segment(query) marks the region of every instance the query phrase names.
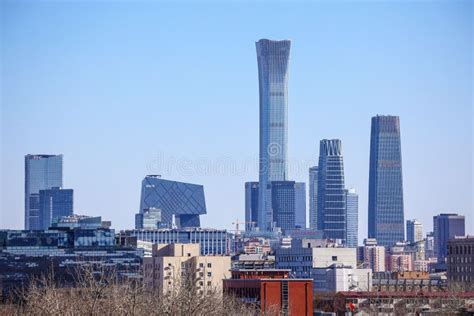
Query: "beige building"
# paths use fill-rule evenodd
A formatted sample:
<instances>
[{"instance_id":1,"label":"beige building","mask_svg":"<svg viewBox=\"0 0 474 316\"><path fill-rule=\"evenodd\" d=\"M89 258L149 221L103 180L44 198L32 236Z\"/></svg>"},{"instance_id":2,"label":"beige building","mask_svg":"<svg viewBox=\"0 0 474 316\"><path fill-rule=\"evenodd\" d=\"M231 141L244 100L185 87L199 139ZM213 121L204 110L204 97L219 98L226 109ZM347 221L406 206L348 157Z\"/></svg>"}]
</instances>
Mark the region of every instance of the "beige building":
<instances>
[{"instance_id":1,"label":"beige building","mask_svg":"<svg viewBox=\"0 0 474 316\"><path fill-rule=\"evenodd\" d=\"M373 272L384 272L386 269L386 264L385 260L386 254L384 246L378 246L375 239L364 239L364 267L367 268L372 269Z\"/></svg>"},{"instance_id":2,"label":"beige building","mask_svg":"<svg viewBox=\"0 0 474 316\"><path fill-rule=\"evenodd\" d=\"M155 289L162 293L166 293L176 289L183 285L192 284L196 286L199 291L205 292L215 290L219 293L222 293L222 279L230 278L231 261L230 256L200 256L200 244L153 244L152 257L145 257L143 262L144 272L144 278L148 287Z\"/></svg>"}]
</instances>

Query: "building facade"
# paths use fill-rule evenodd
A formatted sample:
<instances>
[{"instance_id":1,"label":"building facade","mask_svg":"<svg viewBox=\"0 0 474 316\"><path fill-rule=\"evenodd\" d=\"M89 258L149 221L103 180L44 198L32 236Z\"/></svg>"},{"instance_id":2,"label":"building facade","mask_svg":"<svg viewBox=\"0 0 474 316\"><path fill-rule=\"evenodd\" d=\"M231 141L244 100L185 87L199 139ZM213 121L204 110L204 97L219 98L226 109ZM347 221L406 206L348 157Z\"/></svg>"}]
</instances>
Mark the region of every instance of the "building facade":
<instances>
[{"instance_id":1,"label":"building facade","mask_svg":"<svg viewBox=\"0 0 474 316\"><path fill-rule=\"evenodd\" d=\"M289 59L291 42L288 40L276 41L265 39L261 39L256 44L258 68L259 86L260 119L259 170L259 197L258 226L261 231L269 230L272 228L273 216L271 206L271 193L267 187L270 181L285 181L287 178L287 154L288 132L288 121L287 117L288 107L288 89Z\"/></svg>"},{"instance_id":2,"label":"building facade","mask_svg":"<svg viewBox=\"0 0 474 316\"><path fill-rule=\"evenodd\" d=\"M460 283L472 284L474 281L474 236L466 236L462 237L456 237L448 241L447 268L447 272L448 282L453 283L462 282Z\"/></svg>"},{"instance_id":3,"label":"building facade","mask_svg":"<svg viewBox=\"0 0 474 316\"><path fill-rule=\"evenodd\" d=\"M295 226L296 228L305 229L306 227L306 184L302 182L295 182Z\"/></svg>"},{"instance_id":4,"label":"building facade","mask_svg":"<svg viewBox=\"0 0 474 316\"><path fill-rule=\"evenodd\" d=\"M201 255L205 256L210 255L229 255L230 253L231 235L225 230L194 228L171 229L163 228L164 229L150 230L129 230L120 233L124 237L134 237L138 240L147 241L156 244L172 244L176 243L183 244L200 244Z\"/></svg>"},{"instance_id":5,"label":"building facade","mask_svg":"<svg viewBox=\"0 0 474 316\"><path fill-rule=\"evenodd\" d=\"M385 247L377 245L376 239L364 239L364 248L363 252L364 262L364 267L372 269L373 272L382 272L386 271L386 262L385 264L386 254Z\"/></svg>"},{"instance_id":6,"label":"building facade","mask_svg":"<svg viewBox=\"0 0 474 316\"><path fill-rule=\"evenodd\" d=\"M62 189L58 187L53 187L52 189L39 190L39 206L40 228L41 230L45 230L49 228L55 219L61 218L61 217L73 215L73 189Z\"/></svg>"},{"instance_id":7,"label":"building facade","mask_svg":"<svg viewBox=\"0 0 474 316\"><path fill-rule=\"evenodd\" d=\"M351 189L346 190L346 205L347 227L347 232L346 243L347 247L354 247L354 248L358 246L358 195L355 189L351 188Z\"/></svg>"},{"instance_id":8,"label":"building facade","mask_svg":"<svg viewBox=\"0 0 474 316\"><path fill-rule=\"evenodd\" d=\"M404 224L403 184L402 177L402 162L400 132L400 122L398 116L376 116L372 118L370 152L369 183L368 212L368 237L377 239L379 245L390 247L398 241L405 240Z\"/></svg>"},{"instance_id":9,"label":"building facade","mask_svg":"<svg viewBox=\"0 0 474 316\"><path fill-rule=\"evenodd\" d=\"M452 213L450 214L441 214L433 217L434 223L433 222L434 232L433 230L434 238L434 253L438 260L438 263L443 264L447 255L448 247L448 240L453 238L456 236L465 236L465 217L457 214Z\"/></svg>"},{"instance_id":10,"label":"building facade","mask_svg":"<svg viewBox=\"0 0 474 316\"><path fill-rule=\"evenodd\" d=\"M245 225L246 231L254 230L257 224L258 220L258 204L259 186L259 182L246 182L245 185Z\"/></svg>"},{"instance_id":11,"label":"building facade","mask_svg":"<svg viewBox=\"0 0 474 316\"><path fill-rule=\"evenodd\" d=\"M413 243L423 240L423 231L421 222L415 219L411 220L407 220L406 222L407 236L407 240L408 242Z\"/></svg>"},{"instance_id":12,"label":"building facade","mask_svg":"<svg viewBox=\"0 0 474 316\"><path fill-rule=\"evenodd\" d=\"M150 209L146 209L141 213L139 213L135 215L135 229L141 229L152 230L161 228L161 209L153 208L148 208Z\"/></svg>"},{"instance_id":13,"label":"building facade","mask_svg":"<svg viewBox=\"0 0 474 316\"><path fill-rule=\"evenodd\" d=\"M200 294L212 292L222 293L222 280L230 277L231 261L230 256L201 256L200 244L154 244L152 257L147 257L143 259L144 282L150 288L157 290L162 294L185 287L188 290L195 290Z\"/></svg>"},{"instance_id":14,"label":"building facade","mask_svg":"<svg viewBox=\"0 0 474 316\"><path fill-rule=\"evenodd\" d=\"M25 156L25 229L29 229L33 230L41 228L42 224L39 212L40 212L39 208L40 204L39 199L39 191L63 186L63 155L33 155L29 154Z\"/></svg>"},{"instance_id":15,"label":"building facade","mask_svg":"<svg viewBox=\"0 0 474 316\"><path fill-rule=\"evenodd\" d=\"M342 149L342 145L341 141L337 139L329 140L324 139L320 143L320 151L318 171L318 213L317 217L318 223L318 230L323 230L325 238L341 240L344 244L346 243L347 229L346 202L346 194L344 180L344 171Z\"/></svg>"},{"instance_id":16,"label":"building facade","mask_svg":"<svg viewBox=\"0 0 474 316\"><path fill-rule=\"evenodd\" d=\"M224 279L224 292L237 298L242 300L242 302L255 304L260 310L261 315L313 315L313 288L311 279L299 279L289 278L289 270L275 269L233 269L231 279Z\"/></svg>"},{"instance_id":17,"label":"building facade","mask_svg":"<svg viewBox=\"0 0 474 316\"><path fill-rule=\"evenodd\" d=\"M317 205L318 201L317 197L318 189L318 166L314 166L309 169L309 225L310 229L317 230L318 225L317 222Z\"/></svg>"},{"instance_id":18,"label":"building facade","mask_svg":"<svg viewBox=\"0 0 474 316\"><path fill-rule=\"evenodd\" d=\"M207 213L203 186L201 185L180 182L162 179L160 175L147 175L142 182L140 210L139 213L143 213L145 210L153 208L157 209L161 209L161 222L171 228L173 225L173 217L177 227L200 227L200 216Z\"/></svg>"}]
</instances>

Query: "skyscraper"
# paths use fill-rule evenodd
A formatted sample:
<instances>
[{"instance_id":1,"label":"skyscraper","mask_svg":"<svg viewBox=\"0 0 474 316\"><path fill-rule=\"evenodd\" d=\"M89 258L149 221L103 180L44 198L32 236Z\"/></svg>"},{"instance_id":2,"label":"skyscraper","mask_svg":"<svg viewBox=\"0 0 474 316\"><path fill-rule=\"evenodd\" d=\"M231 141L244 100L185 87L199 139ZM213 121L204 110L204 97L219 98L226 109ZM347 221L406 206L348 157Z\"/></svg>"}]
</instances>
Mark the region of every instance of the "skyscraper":
<instances>
[{"instance_id":1,"label":"skyscraper","mask_svg":"<svg viewBox=\"0 0 474 316\"><path fill-rule=\"evenodd\" d=\"M422 225L418 220L414 219L412 220L407 220L406 223L407 235L407 239L410 243L414 243L423 240L423 236Z\"/></svg>"},{"instance_id":2,"label":"skyscraper","mask_svg":"<svg viewBox=\"0 0 474 316\"><path fill-rule=\"evenodd\" d=\"M325 238L336 239L341 240L345 245L347 232L346 203L346 193L344 185L344 173L342 149L342 144L340 140L336 139L329 140L325 139L320 141L320 150L318 176L318 213L317 217L318 225L318 230L323 230Z\"/></svg>"},{"instance_id":3,"label":"skyscraper","mask_svg":"<svg viewBox=\"0 0 474 316\"><path fill-rule=\"evenodd\" d=\"M259 172L259 193L258 226L263 231L271 229L273 222L273 217L271 205L271 191L268 186L270 181L285 181L287 178L287 156L288 122L287 116L288 108L288 72L290 48L290 40L274 41L266 39L260 39L256 44L257 59L258 63L259 87L260 119Z\"/></svg>"},{"instance_id":4,"label":"skyscraper","mask_svg":"<svg viewBox=\"0 0 474 316\"><path fill-rule=\"evenodd\" d=\"M318 166L314 166L309 169L309 223L310 229L316 230L318 225L317 224L317 205L318 201L317 197L318 179Z\"/></svg>"},{"instance_id":5,"label":"skyscraper","mask_svg":"<svg viewBox=\"0 0 474 316\"><path fill-rule=\"evenodd\" d=\"M346 190L346 205L347 227L347 241L346 243L347 247L354 247L354 248L358 246L358 195L355 189L351 188L351 189Z\"/></svg>"},{"instance_id":6,"label":"skyscraper","mask_svg":"<svg viewBox=\"0 0 474 316\"><path fill-rule=\"evenodd\" d=\"M438 263L444 263L447 255L447 250L448 240L453 238L456 236L465 236L465 217L457 214L452 213L450 214L441 214L433 217L434 223L433 222L434 234L434 254L438 259Z\"/></svg>"},{"instance_id":7,"label":"skyscraper","mask_svg":"<svg viewBox=\"0 0 474 316\"><path fill-rule=\"evenodd\" d=\"M147 175L142 182L141 200L139 213L145 213L145 210L152 209L161 209L161 223L170 227L172 226L173 217L174 215L178 227L200 227L200 220L199 216L207 212L206 208L203 185L199 185L180 182L162 179L160 175Z\"/></svg>"},{"instance_id":8,"label":"skyscraper","mask_svg":"<svg viewBox=\"0 0 474 316\"><path fill-rule=\"evenodd\" d=\"M40 207L39 194L40 190L50 189L54 187L62 187L63 183L63 177L62 173L63 165L63 155L33 155L29 154L25 156L25 229L31 230L40 229L42 224L40 219L39 208Z\"/></svg>"},{"instance_id":9,"label":"skyscraper","mask_svg":"<svg viewBox=\"0 0 474 316\"><path fill-rule=\"evenodd\" d=\"M277 227L281 228L283 232L294 229L296 223L295 218L296 212L295 185L295 181L272 181L271 184L272 209L273 213L273 221Z\"/></svg>"},{"instance_id":10,"label":"skyscraper","mask_svg":"<svg viewBox=\"0 0 474 316\"><path fill-rule=\"evenodd\" d=\"M296 182L295 185L295 225L296 227L305 229L306 227L306 188L305 183L300 182Z\"/></svg>"},{"instance_id":11,"label":"skyscraper","mask_svg":"<svg viewBox=\"0 0 474 316\"><path fill-rule=\"evenodd\" d=\"M368 208L368 237L377 239L378 244L387 247L391 247L398 241L404 241L404 212L403 197L402 164L400 134L400 126L399 117L395 116L376 116L372 118L370 152L369 185Z\"/></svg>"},{"instance_id":12,"label":"skyscraper","mask_svg":"<svg viewBox=\"0 0 474 316\"><path fill-rule=\"evenodd\" d=\"M258 217L258 204L259 182L245 182L245 222L246 222L245 226L247 231L251 230L257 225Z\"/></svg>"},{"instance_id":13,"label":"skyscraper","mask_svg":"<svg viewBox=\"0 0 474 316\"><path fill-rule=\"evenodd\" d=\"M53 221L65 216L69 216L73 215L73 189L62 189L58 187L52 187L54 188L39 191L39 209L40 225L39 229L43 229L44 230L49 228L53 222Z\"/></svg>"}]
</instances>

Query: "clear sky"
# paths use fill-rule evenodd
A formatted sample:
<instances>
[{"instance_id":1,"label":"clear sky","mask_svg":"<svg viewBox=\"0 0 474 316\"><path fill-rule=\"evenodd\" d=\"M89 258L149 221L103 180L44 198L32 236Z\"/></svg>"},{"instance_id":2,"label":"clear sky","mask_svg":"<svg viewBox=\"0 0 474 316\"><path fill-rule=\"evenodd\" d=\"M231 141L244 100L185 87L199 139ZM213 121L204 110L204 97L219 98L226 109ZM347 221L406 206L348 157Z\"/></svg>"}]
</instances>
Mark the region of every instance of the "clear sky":
<instances>
[{"instance_id":1,"label":"clear sky","mask_svg":"<svg viewBox=\"0 0 474 316\"><path fill-rule=\"evenodd\" d=\"M432 216L441 212L458 212L466 215L467 232L474 233L473 184L473 1L309 2L190 2L65 1L31 2L3 0L1 4L1 111L1 228L22 228L24 212L24 155L30 153L64 153L64 185L75 190L75 211L80 214L101 215L117 228L132 228L139 206L140 184L145 174L161 174L166 178L204 185L208 214L201 219L205 227L231 228L234 219L244 220L244 182L258 179L258 89L255 41L261 38L292 39L289 90L289 150L291 179L308 182L308 167L317 163L320 138L342 138L347 186L356 188L360 195L359 216L359 240L367 236L367 209L370 121L375 114L399 115L401 120L405 218L419 218L426 231L432 229Z\"/></svg>"}]
</instances>

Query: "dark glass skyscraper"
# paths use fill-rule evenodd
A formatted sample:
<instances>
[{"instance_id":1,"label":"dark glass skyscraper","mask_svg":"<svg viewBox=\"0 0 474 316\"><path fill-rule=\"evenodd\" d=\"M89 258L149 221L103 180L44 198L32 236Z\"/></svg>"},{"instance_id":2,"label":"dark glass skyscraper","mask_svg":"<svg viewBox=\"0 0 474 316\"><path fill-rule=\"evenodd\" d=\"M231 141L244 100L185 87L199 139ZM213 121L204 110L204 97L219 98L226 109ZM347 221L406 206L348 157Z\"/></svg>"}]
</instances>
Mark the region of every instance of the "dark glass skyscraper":
<instances>
[{"instance_id":1,"label":"dark glass skyscraper","mask_svg":"<svg viewBox=\"0 0 474 316\"><path fill-rule=\"evenodd\" d=\"M341 141L337 139L329 140L324 139L320 143L320 150L318 174L318 216L317 214L318 230L323 230L325 238L336 239L340 239L345 245L346 241L347 218L346 217L346 193L344 185L344 173L342 149L342 145Z\"/></svg>"},{"instance_id":2,"label":"dark glass skyscraper","mask_svg":"<svg viewBox=\"0 0 474 316\"><path fill-rule=\"evenodd\" d=\"M200 221L199 215L206 214L206 207L203 186L199 185L180 182L162 179L160 175L147 175L142 182L142 187L140 209L139 213L143 213L149 209L161 209L161 223L170 227L172 226L172 220L174 215L177 227L200 227Z\"/></svg>"},{"instance_id":3,"label":"dark glass skyscraper","mask_svg":"<svg viewBox=\"0 0 474 316\"><path fill-rule=\"evenodd\" d=\"M40 225L39 229L48 229L51 225L53 221L61 217L73 215L73 189L62 189L58 187L52 187L54 188L39 191L39 207Z\"/></svg>"},{"instance_id":4,"label":"dark glass skyscraper","mask_svg":"<svg viewBox=\"0 0 474 316\"><path fill-rule=\"evenodd\" d=\"M261 39L256 44L258 66L259 82L260 124L260 137L259 154L260 158L259 175L259 196L258 227L262 230L270 230L273 222L273 215L271 205L271 191L268 186L270 181L285 181L287 178L287 155L288 121L287 117L288 107L288 72L290 48L290 40L274 41L266 39Z\"/></svg>"},{"instance_id":5,"label":"dark glass skyscraper","mask_svg":"<svg viewBox=\"0 0 474 316\"><path fill-rule=\"evenodd\" d=\"M369 186L368 209L368 237L377 239L377 244L387 247L393 246L396 242L404 240L404 216L403 193L402 170L401 144L400 135L400 124L398 116L376 116L372 118L370 151Z\"/></svg>"},{"instance_id":6,"label":"dark glass skyscraper","mask_svg":"<svg viewBox=\"0 0 474 316\"><path fill-rule=\"evenodd\" d=\"M25 229L30 230L41 229L40 208L40 201L39 191L56 187L62 187L63 183L63 155L29 155L31 154L25 156Z\"/></svg>"},{"instance_id":7,"label":"dark glass skyscraper","mask_svg":"<svg viewBox=\"0 0 474 316\"><path fill-rule=\"evenodd\" d=\"M245 226L247 231L253 229L257 225L258 219L258 205L259 183L257 182L245 182L245 222L246 222Z\"/></svg>"},{"instance_id":8,"label":"dark glass skyscraper","mask_svg":"<svg viewBox=\"0 0 474 316\"><path fill-rule=\"evenodd\" d=\"M447 255L447 250L448 240L453 238L456 236L465 236L465 217L461 215L455 214L441 214L433 217L434 253L438 259L438 263L444 263Z\"/></svg>"}]
</instances>

